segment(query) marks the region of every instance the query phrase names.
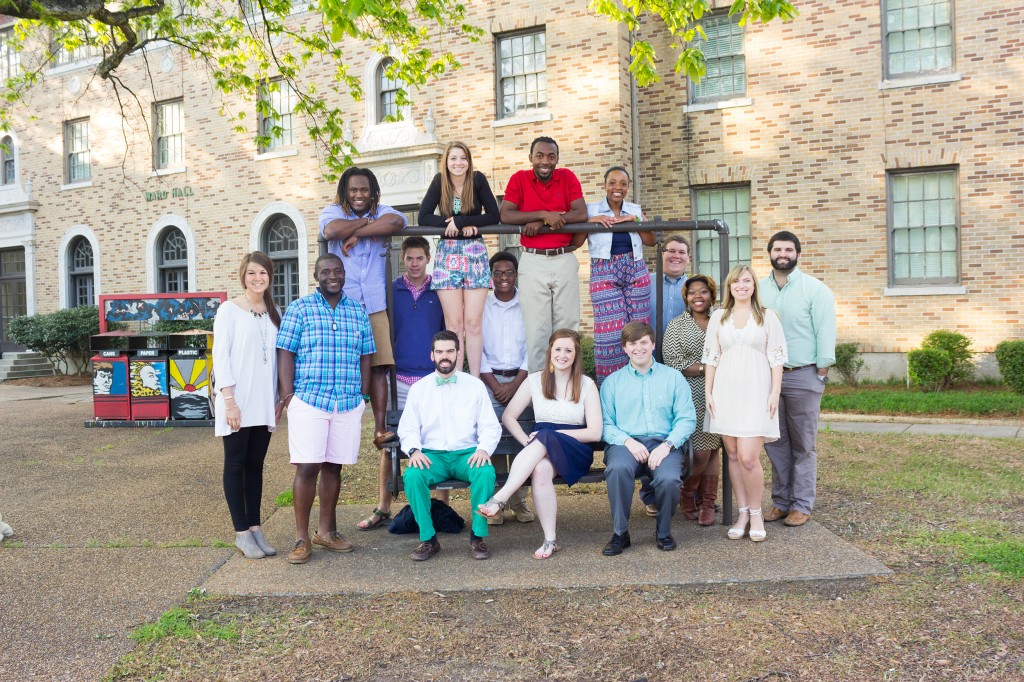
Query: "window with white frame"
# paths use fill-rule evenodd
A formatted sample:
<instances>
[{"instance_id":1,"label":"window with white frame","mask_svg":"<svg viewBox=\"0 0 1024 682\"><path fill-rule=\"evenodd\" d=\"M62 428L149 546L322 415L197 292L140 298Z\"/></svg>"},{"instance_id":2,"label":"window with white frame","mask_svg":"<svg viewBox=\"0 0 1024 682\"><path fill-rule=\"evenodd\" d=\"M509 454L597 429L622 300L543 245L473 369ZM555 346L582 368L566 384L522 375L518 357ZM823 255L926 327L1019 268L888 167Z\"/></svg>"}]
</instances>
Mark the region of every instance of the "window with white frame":
<instances>
[{"instance_id":1,"label":"window with white frame","mask_svg":"<svg viewBox=\"0 0 1024 682\"><path fill-rule=\"evenodd\" d=\"M274 272L271 292L277 305L284 309L293 301L300 297L299 272L298 260L299 246L298 233L293 221L286 216L278 214L271 217L264 226L261 247L274 263Z\"/></svg>"},{"instance_id":2,"label":"window with white frame","mask_svg":"<svg viewBox=\"0 0 1024 682\"><path fill-rule=\"evenodd\" d=\"M14 142L12 136L4 136L0 142L0 184L5 185L9 185L14 184L16 177L16 166Z\"/></svg>"},{"instance_id":3,"label":"window with white frame","mask_svg":"<svg viewBox=\"0 0 1024 682\"><path fill-rule=\"evenodd\" d=\"M720 186L693 188L692 198L696 220L706 220L721 219L728 225L729 269L738 264L751 263L750 205L750 185L726 185ZM715 233L695 232L695 272L718 278L720 274L719 234Z\"/></svg>"},{"instance_id":4,"label":"window with white frame","mask_svg":"<svg viewBox=\"0 0 1024 682\"><path fill-rule=\"evenodd\" d=\"M94 267L94 256L92 246L88 239L80 236L73 241L67 254L68 282L69 287L68 301L69 307L75 307L91 305L95 304Z\"/></svg>"},{"instance_id":5,"label":"window with white frame","mask_svg":"<svg viewBox=\"0 0 1024 682\"><path fill-rule=\"evenodd\" d=\"M375 81L378 94L377 123L383 123L395 120L400 117L400 110L397 99L398 91L405 88L405 84L400 79L389 76L387 70L395 61L389 58L382 61L377 68Z\"/></svg>"},{"instance_id":6,"label":"window with white frame","mask_svg":"<svg viewBox=\"0 0 1024 682\"><path fill-rule=\"evenodd\" d=\"M12 44L13 32L13 28L0 29L0 79L5 79L18 76L20 68L20 56L17 50Z\"/></svg>"},{"instance_id":7,"label":"window with white frame","mask_svg":"<svg viewBox=\"0 0 1024 682\"><path fill-rule=\"evenodd\" d=\"M948 71L953 68L954 49L953 45L952 0L883 0L886 77L890 78Z\"/></svg>"},{"instance_id":8,"label":"window with white frame","mask_svg":"<svg viewBox=\"0 0 1024 682\"><path fill-rule=\"evenodd\" d=\"M90 146L89 137L89 118L66 122L64 126L65 170L66 182L71 183L87 181L91 176Z\"/></svg>"},{"instance_id":9,"label":"window with white frame","mask_svg":"<svg viewBox=\"0 0 1024 682\"><path fill-rule=\"evenodd\" d=\"M83 31L68 32L58 40L55 35L52 47L53 62L54 66L62 66L88 60L102 56L103 50L96 42L97 34L90 26Z\"/></svg>"},{"instance_id":10,"label":"window with white frame","mask_svg":"<svg viewBox=\"0 0 1024 682\"><path fill-rule=\"evenodd\" d=\"M260 136L267 138L259 144L259 152L263 153L295 144L295 106L297 102L297 96L289 83L283 80L275 79L264 83L260 88L258 109Z\"/></svg>"},{"instance_id":11,"label":"window with white frame","mask_svg":"<svg viewBox=\"0 0 1024 682\"><path fill-rule=\"evenodd\" d=\"M546 36L544 27L527 31L496 36L496 53L498 81L497 101L499 118L507 118L547 107L546 70Z\"/></svg>"},{"instance_id":12,"label":"window with white frame","mask_svg":"<svg viewBox=\"0 0 1024 682\"><path fill-rule=\"evenodd\" d=\"M746 80L744 46L744 28L739 25L740 15L721 14L709 17L701 22L707 38L699 37L694 41L694 46L703 50L706 60L706 74L700 82L692 85L691 102L702 102L719 100L744 95L746 91Z\"/></svg>"},{"instance_id":13,"label":"window with white frame","mask_svg":"<svg viewBox=\"0 0 1024 682\"><path fill-rule=\"evenodd\" d=\"M958 283L960 247L957 172L954 168L922 171L892 172L888 173L890 280L893 285L943 284Z\"/></svg>"},{"instance_id":14,"label":"window with white frame","mask_svg":"<svg viewBox=\"0 0 1024 682\"><path fill-rule=\"evenodd\" d=\"M157 242L158 289L160 293L176 293L188 291L188 249L186 237L179 228L171 226L164 230Z\"/></svg>"},{"instance_id":15,"label":"window with white frame","mask_svg":"<svg viewBox=\"0 0 1024 682\"><path fill-rule=\"evenodd\" d=\"M156 103L156 138L154 154L155 158L155 165L157 169L180 168L184 166L184 116L183 101L178 100Z\"/></svg>"}]
</instances>

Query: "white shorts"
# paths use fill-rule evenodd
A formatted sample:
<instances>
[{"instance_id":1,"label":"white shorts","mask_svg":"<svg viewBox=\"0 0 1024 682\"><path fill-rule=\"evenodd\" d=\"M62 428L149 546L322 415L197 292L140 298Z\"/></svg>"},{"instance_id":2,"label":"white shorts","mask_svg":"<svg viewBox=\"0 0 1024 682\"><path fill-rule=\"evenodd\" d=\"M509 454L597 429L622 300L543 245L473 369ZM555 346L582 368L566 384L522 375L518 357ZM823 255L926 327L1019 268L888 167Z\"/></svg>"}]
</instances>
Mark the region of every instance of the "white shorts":
<instances>
[{"instance_id":1,"label":"white shorts","mask_svg":"<svg viewBox=\"0 0 1024 682\"><path fill-rule=\"evenodd\" d=\"M352 410L344 412L325 412L302 402L297 396L293 396L288 407L288 440L291 464L329 463L344 465L356 463L360 449L361 419L365 406L362 402Z\"/></svg>"}]
</instances>

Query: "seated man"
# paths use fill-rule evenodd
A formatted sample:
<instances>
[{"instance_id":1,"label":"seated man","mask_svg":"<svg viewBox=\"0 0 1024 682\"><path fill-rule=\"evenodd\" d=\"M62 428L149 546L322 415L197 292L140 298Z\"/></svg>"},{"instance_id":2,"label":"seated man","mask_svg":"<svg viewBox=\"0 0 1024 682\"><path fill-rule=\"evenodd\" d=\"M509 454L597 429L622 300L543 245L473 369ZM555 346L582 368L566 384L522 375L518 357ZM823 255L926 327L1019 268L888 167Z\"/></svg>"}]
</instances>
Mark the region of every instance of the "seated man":
<instances>
[{"instance_id":1,"label":"seated man","mask_svg":"<svg viewBox=\"0 0 1024 682\"><path fill-rule=\"evenodd\" d=\"M433 335L444 329L443 310L437 293L430 288L431 278L425 269L430 260L430 245L424 237L414 236L402 240L401 253L406 272L392 282L393 322L395 330L394 349L397 397L396 409L403 410L410 385L434 371L430 359L430 346ZM369 516L357 524L358 530L373 530L391 518L392 496L388 485L391 474L391 461L385 450L381 452L379 474L379 503Z\"/></svg>"},{"instance_id":2,"label":"seated man","mask_svg":"<svg viewBox=\"0 0 1024 682\"><path fill-rule=\"evenodd\" d=\"M615 533L602 551L605 556L618 555L631 544L628 527L636 476L643 471L651 477L657 507L656 542L660 550L671 551L678 547L671 534L671 520L680 499L682 453L680 448L696 428L695 410L689 385L680 372L654 361L654 329L645 322L633 321L622 329L621 339L629 364L610 375L600 389L604 425L603 438L607 444L605 452L605 476Z\"/></svg>"},{"instance_id":3,"label":"seated man","mask_svg":"<svg viewBox=\"0 0 1024 682\"><path fill-rule=\"evenodd\" d=\"M398 429L401 446L410 459L403 476L406 495L419 529L421 543L411 557L415 561L426 561L440 551L430 512L430 485L452 478L470 483L472 518L470 545L473 559L489 559L491 554L483 539L489 535L487 521L475 510L490 499L495 485L495 470L489 459L498 444L502 431L483 383L471 375L456 371L459 346L458 336L449 330L434 334L431 345L431 357L436 371L410 387Z\"/></svg>"}]
</instances>

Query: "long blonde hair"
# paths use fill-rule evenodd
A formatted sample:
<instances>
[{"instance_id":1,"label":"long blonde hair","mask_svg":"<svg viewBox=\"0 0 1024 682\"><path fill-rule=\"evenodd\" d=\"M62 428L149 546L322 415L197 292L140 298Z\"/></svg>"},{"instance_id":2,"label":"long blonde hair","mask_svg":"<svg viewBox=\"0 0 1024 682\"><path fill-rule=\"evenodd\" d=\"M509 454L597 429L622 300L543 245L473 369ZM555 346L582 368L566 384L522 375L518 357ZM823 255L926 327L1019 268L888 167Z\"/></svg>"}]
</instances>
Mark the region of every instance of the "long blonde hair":
<instances>
[{"instance_id":1,"label":"long blonde hair","mask_svg":"<svg viewBox=\"0 0 1024 682\"><path fill-rule=\"evenodd\" d=\"M730 316L735 305L735 301L730 288L744 272L750 273L754 286L751 298L751 305L754 318L758 326L763 326L765 317L765 309L759 299L757 276L750 265L736 265L728 274L723 287L724 291L724 298L722 307L724 311L721 322L725 322Z\"/></svg>"},{"instance_id":2,"label":"long blonde hair","mask_svg":"<svg viewBox=\"0 0 1024 682\"><path fill-rule=\"evenodd\" d=\"M440 170L441 180L441 198L439 206L442 217L450 217L454 215L454 205L455 191L454 184L448 169L448 158L451 150L455 148L461 149L467 157L468 166L461 194L461 205L460 214L465 215L471 212L475 205L474 184L474 168L471 153L467 145L459 141L452 141L446 145Z\"/></svg>"}]
</instances>

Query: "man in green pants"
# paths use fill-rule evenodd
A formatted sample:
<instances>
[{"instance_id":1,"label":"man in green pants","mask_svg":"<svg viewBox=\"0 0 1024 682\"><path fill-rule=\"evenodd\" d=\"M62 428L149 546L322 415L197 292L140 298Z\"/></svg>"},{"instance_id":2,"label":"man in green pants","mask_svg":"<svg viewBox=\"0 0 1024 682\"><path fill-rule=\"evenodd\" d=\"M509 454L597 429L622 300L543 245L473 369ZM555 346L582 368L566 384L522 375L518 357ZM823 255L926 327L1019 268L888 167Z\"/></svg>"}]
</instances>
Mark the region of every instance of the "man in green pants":
<instances>
[{"instance_id":1,"label":"man in green pants","mask_svg":"<svg viewBox=\"0 0 1024 682\"><path fill-rule=\"evenodd\" d=\"M463 480L470 484L472 519L470 546L473 559L489 559L491 554L484 540L488 535L487 521L475 510L489 499L494 490L495 472L490 458L499 441L502 431L483 381L468 374L455 370L459 347L458 335L450 331L441 331L434 335L431 345L431 357L436 371L410 386L397 434L403 451L409 455L409 465L403 473L405 492L419 529L421 543L411 557L415 561L426 561L440 551L430 512L430 485L449 479Z\"/></svg>"}]
</instances>

